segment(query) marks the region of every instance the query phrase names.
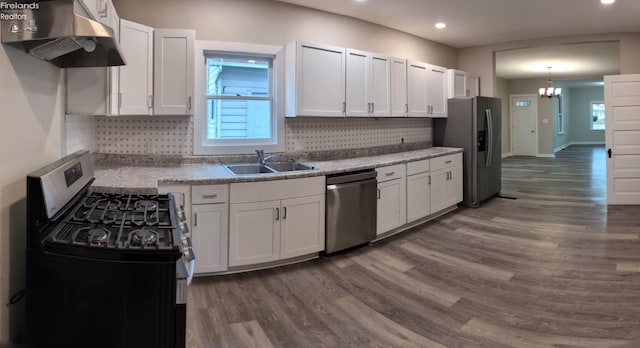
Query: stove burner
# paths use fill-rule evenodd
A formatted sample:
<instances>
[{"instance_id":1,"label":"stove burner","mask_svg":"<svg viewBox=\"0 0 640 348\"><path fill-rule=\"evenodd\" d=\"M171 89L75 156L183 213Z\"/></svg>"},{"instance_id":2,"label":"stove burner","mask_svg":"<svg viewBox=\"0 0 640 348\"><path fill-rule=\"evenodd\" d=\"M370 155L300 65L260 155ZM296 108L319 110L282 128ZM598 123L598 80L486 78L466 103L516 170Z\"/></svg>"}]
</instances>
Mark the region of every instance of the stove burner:
<instances>
[{"instance_id":1,"label":"stove burner","mask_svg":"<svg viewBox=\"0 0 640 348\"><path fill-rule=\"evenodd\" d=\"M87 240L89 244L94 245L103 245L107 243L109 235L109 232L104 230L105 229L91 229L88 231L88 235Z\"/></svg>"},{"instance_id":2,"label":"stove burner","mask_svg":"<svg viewBox=\"0 0 640 348\"><path fill-rule=\"evenodd\" d=\"M140 209L151 210L155 209L158 207L158 203L156 201L148 200L139 200L141 201L137 201L133 204L135 209Z\"/></svg>"},{"instance_id":3,"label":"stove burner","mask_svg":"<svg viewBox=\"0 0 640 348\"><path fill-rule=\"evenodd\" d=\"M158 237L156 232L149 230L142 229L131 232L130 237L130 241L131 245L136 246L152 246L157 244Z\"/></svg>"}]
</instances>

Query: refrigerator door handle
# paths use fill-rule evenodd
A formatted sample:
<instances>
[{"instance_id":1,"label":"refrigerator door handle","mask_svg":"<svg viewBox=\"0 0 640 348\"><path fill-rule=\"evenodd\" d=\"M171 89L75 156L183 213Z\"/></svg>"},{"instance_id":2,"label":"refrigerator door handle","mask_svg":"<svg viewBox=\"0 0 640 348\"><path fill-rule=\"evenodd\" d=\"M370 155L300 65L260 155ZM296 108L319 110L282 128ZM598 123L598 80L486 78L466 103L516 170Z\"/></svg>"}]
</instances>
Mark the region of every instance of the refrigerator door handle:
<instances>
[{"instance_id":1,"label":"refrigerator door handle","mask_svg":"<svg viewBox=\"0 0 640 348\"><path fill-rule=\"evenodd\" d=\"M487 152L485 164L486 168L491 166L493 151L493 127L491 110L486 108L485 113L487 128L487 140L486 140L488 144Z\"/></svg>"}]
</instances>

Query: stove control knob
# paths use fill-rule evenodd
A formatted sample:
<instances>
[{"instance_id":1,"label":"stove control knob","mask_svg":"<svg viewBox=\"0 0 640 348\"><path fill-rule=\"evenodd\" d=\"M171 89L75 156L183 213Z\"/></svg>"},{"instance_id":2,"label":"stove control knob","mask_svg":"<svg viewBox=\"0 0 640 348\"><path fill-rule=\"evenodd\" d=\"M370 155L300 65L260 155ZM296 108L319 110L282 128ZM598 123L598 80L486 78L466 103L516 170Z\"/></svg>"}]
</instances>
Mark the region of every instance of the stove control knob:
<instances>
[{"instance_id":1,"label":"stove control knob","mask_svg":"<svg viewBox=\"0 0 640 348\"><path fill-rule=\"evenodd\" d=\"M179 224L180 232L184 235L188 235L189 233L190 232L187 224L186 221L184 222L180 222Z\"/></svg>"},{"instance_id":2,"label":"stove control knob","mask_svg":"<svg viewBox=\"0 0 640 348\"><path fill-rule=\"evenodd\" d=\"M182 239L181 237L182 244L184 248L190 248L192 247L192 243L191 239L187 237L183 237Z\"/></svg>"},{"instance_id":3,"label":"stove control knob","mask_svg":"<svg viewBox=\"0 0 640 348\"><path fill-rule=\"evenodd\" d=\"M177 213L178 219L180 222L184 222L188 219L186 219L186 214L184 210L183 206L179 206L177 210Z\"/></svg>"},{"instance_id":4,"label":"stove control knob","mask_svg":"<svg viewBox=\"0 0 640 348\"><path fill-rule=\"evenodd\" d=\"M183 255L186 261L189 262L195 259L195 255L192 248L187 248L183 250Z\"/></svg>"}]
</instances>

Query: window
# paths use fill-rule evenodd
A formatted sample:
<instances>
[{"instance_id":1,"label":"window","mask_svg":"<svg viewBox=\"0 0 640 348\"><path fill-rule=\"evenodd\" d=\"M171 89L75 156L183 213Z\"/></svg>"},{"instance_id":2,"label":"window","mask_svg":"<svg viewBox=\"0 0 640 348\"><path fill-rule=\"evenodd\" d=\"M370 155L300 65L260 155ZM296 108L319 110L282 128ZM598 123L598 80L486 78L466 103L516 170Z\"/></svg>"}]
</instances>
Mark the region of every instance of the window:
<instances>
[{"instance_id":1,"label":"window","mask_svg":"<svg viewBox=\"0 0 640 348\"><path fill-rule=\"evenodd\" d=\"M245 56L230 56L213 53L206 55L206 93L207 103L206 126L206 140L235 139L271 139L272 114L271 71L272 61L268 58Z\"/></svg>"},{"instance_id":2,"label":"window","mask_svg":"<svg viewBox=\"0 0 640 348\"><path fill-rule=\"evenodd\" d=\"M558 106L557 130L557 135L561 135L565 134L565 125L563 111L563 104L562 106L563 101L560 96L559 96L557 100Z\"/></svg>"},{"instance_id":3,"label":"window","mask_svg":"<svg viewBox=\"0 0 640 348\"><path fill-rule=\"evenodd\" d=\"M276 83L279 70L275 68L281 60L282 47L218 42L197 42L197 51L202 53L204 64L196 65L196 105L194 121L194 155L219 154L248 154L259 148L269 152L283 151L284 120L279 116L284 114L278 111L277 95L278 87Z\"/></svg>"},{"instance_id":4,"label":"window","mask_svg":"<svg viewBox=\"0 0 640 348\"><path fill-rule=\"evenodd\" d=\"M605 130L605 106L604 102L591 102L591 117L590 121L591 125L591 130Z\"/></svg>"},{"instance_id":5,"label":"window","mask_svg":"<svg viewBox=\"0 0 640 348\"><path fill-rule=\"evenodd\" d=\"M563 114L558 114L557 133L559 135L561 135L565 133L564 124L564 118Z\"/></svg>"}]
</instances>

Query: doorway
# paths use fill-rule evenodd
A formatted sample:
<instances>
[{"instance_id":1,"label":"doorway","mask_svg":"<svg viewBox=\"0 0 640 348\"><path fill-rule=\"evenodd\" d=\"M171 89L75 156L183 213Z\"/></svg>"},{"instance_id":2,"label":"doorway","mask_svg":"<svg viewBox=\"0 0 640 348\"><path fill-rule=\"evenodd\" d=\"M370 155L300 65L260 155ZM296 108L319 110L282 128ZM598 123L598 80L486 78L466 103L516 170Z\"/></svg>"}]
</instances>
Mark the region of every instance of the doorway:
<instances>
[{"instance_id":1,"label":"doorway","mask_svg":"<svg viewBox=\"0 0 640 348\"><path fill-rule=\"evenodd\" d=\"M532 94L528 95L510 95L510 118L512 127L511 138L512 149L511 150L514 155L521 156L538 156L538 100L536 95Z\"/></svg>"}]
</instances>

